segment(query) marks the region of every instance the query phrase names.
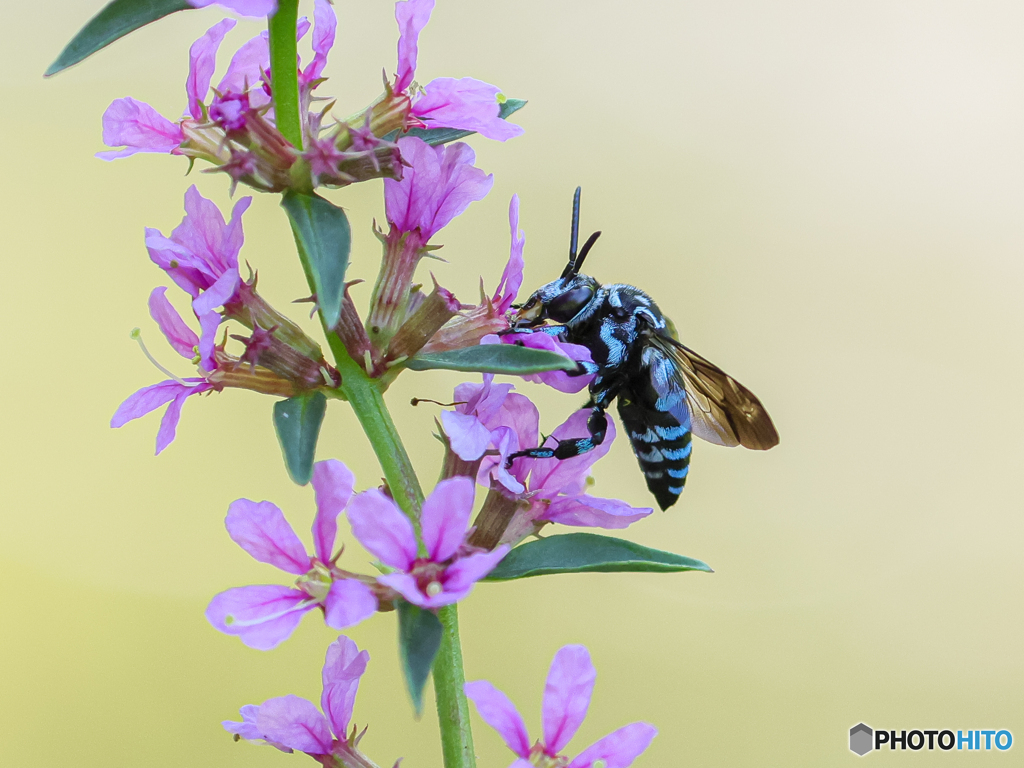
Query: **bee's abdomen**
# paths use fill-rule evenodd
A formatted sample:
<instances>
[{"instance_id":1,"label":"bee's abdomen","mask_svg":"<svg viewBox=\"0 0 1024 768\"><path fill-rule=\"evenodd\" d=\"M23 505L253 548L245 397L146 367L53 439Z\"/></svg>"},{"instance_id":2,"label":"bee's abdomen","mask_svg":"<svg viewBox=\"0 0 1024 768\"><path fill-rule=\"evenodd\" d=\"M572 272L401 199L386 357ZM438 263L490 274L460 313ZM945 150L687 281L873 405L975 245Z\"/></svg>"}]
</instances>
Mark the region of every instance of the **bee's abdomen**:
<instances>
[{"instance_id":1,"label":"bee's abdomen","mask_svg":"<svg viewBox=\"0 0 1024 768\"><path fill-rule=\"evenodd\" d=\"M648 487L663 511L674 504L683 490L688 472L692 445L690 428L680 423L671 413L646 406L634 398L632 392L621 392L618 399L618 410Z\"/></svg>"}]
</instances>

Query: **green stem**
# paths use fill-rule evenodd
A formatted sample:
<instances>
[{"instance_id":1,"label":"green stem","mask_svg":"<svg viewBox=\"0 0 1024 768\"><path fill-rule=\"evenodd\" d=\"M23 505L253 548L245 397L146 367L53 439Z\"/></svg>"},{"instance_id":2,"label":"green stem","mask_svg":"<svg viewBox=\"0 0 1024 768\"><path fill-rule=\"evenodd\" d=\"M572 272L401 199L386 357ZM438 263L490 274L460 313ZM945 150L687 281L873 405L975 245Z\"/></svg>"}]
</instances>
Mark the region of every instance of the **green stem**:
<instances>
[{"instance_id":1,"label":"green stem","mask_svg":"<svg viewBox=\"0 0 1024 768\"><path fill-rule=\"evenodd\" d=\"M327 337L336 361L338 370L342 377L341 390L348 399L376 454L393 497L401 509L418 527L418 519L424 496L411 462L388 410L376 381L368 377L363 368L349 356L337 334L333 332L327 332Z\"/></svg>"},{"instance_id":2,"label":"green stem","mask_svg":"<svg viewBox=\"0 0 1024 768\"><path fill-rule=\"evenodd\" d=\"M468 702L463 690L465 679L459 631L457 604L453 604L437 610L444 629L441 645L433 666L433 677L445 768L475 768L476 764L472 733L470 723Z\"/></svg>"},{"instance_id":3,"label":"green stem","mask_svg":"<svg viewBox=\"0 0 1024 768\"><path fill-rule=\"evenodd\" d=\"M303 146L300 111L297 63L297 47L296 34L298 10L298 0L279 0L277 12L268 19L269 41L271 64L271 82L276 124L281 133L292 145L301 150Z\"/></svg>"},{"instance_id":4,"label":"green stem","mask_svg":"<svg viewBox=\"0 0 1024 768\"><path fill-rule=\"evenodd\" d=\"M419 511L422 507L423 493L408 456L376 381L368 377L363 369L349 356L337 334L327 331L328 341L335 356L338 369L342 376L341 390L345 393L375 452L394 499L419 529ZM463 689L465 679L459 631L457 605L440 608L437 613L444 629L441 645L432 669L445 768L475 768L476 764L467 698Z\"/></svg>"}]
</instances>

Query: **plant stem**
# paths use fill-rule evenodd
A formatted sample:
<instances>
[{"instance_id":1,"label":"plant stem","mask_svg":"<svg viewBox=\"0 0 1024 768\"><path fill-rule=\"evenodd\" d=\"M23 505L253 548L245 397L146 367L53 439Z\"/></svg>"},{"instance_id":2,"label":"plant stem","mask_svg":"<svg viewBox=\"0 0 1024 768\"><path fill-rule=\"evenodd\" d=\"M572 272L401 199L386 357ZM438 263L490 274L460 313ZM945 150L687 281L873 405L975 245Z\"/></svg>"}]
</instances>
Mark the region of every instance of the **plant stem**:
<instances>
[{"instance_id":1,"label":"plant stem","mask_svg":"<svg viewBox=\"0 0 1024 768\"><path fill-rule=\"evenodd\" d=\"M268 19L269 41L271 64L271 82L276 124L282 135L298 149L303 148L299 99L296 34L298 10L298 0L279 0L277 12Z\"/></svg>"},{"instance_id":2,"label":"plant stem","mask_svg":"<svg viewBox=\"0 0 1024 768\"><path fill-rule=\"evenodd\" d=\"M320 312L321 322L342 378L341 391L351 404L377 457L393 498L416 528L421 554L425 554L421 537L419 519L424 497L412 464L384 401L379 381L370 378L360 364L350 357L340 337L324 323ZM464 675L456 605L450 605L437 611L444 628L441 646L432 669L434 680L445 768L472 768L476 766L467 700L463 689ZM269 19L272 87L277 127L296 148L303 148L297 70L296 32L298 0L278 0L278 12ZM297 250L312 293L316 290L307 256L297 236Z\"/></svg>"},{"instance_id":3,"label":"plant stem","mask_svg":"<svg viewBox=\"0 0 1024 768\"><path fill-rule=\"evenodd\" d=\"M346 395L376 454L394 499L419 530L419 513L423 500L422 490L376 381L368 377L364 370L349 356L337 334L329 331L327 337L342 377L341 389ZM438 610L437 614L444 628L441 645L432 669L445 768L475 768L476 764L470 723L468 702L463 689L465 679L459 631L457 606L453 604Z\"/></svg>"},{"instance_id":4,"label":"plant stem","mask_svg":"<svg viewBox=\"0 0 1024 768\"><path fill-rule=\"evenodd\" d=\"M336 333L328 332L327 337L336 361L337 368L342 377L341 389L348 399L376 454L393 497L401 509L418 526L419 513L424 497L413 467L385 403L376 381L370 379L360 365L351 359Z\"/></svg>"},{"instance_id":5,"label":"plant stem","mask_svg":"<svg viewBox=\"0 0 1024 768\"><path fill-rule=\"evenodd\" d=\"M472 731L470 726L468 702L463 689L465 678L459 632L457 603L438 609L438 616L444 628L441 645L433 666L433 677L445 768L476 768Z\"/></svg>"}]
</instances>

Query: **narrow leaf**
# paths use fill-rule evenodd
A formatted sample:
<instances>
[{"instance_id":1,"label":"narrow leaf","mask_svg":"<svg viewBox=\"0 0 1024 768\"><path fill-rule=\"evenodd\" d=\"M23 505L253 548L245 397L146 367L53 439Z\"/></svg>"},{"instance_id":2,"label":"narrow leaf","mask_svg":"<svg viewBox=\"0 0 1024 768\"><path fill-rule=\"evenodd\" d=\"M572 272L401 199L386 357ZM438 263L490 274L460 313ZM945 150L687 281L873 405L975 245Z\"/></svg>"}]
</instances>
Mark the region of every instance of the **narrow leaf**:
<instances>
[{"instance_id":1,"label":"narrow leaf","mask_svg":"<svg viewBox=\"0 0 1024 768\"><path fill-rule=\"evenodd\" d=\"M422 713L423 690L441 643L443 627L436 615L430 611L411 604L399 599L396 603L399 626L399 648L402 667L407 689L412 699L417 717Z\"/></svg>"},{"instance_id":2,"label":"narrow leaf","mask_svg":"<svg viewBox=\"0 0 1024 768\"><path fill-rule=\"evenodd\" d=\"M273 410L273 418L276 431L284 456L287 469L292 480L300 485L306 485L312 477L313 465L319 433L326 409L326 396L318 391L295 396L286 400L275 402Z\"/></svg>"},{"instance_id":3,"label":"narrow leaf","mask_svg":"<svg viewBox=\"0 0 1024 768\"><path fill-rule=\"evenodd\" d=\"M439 369L461 371L522 375L554 370L575 371L578 363L568 358L553 352L506 344L484 344L450 351L417 355L406 362L405 366L413 370L426 370Z\"/></svg>"},{"instance_id":4,"label":"narrow leaf","mask_svg":"<svg viewBox=\"0 0 1024 768\"><path fill-rule=\"evenodd\" d=\"M701 561L672 553L646 547L626 540L589 533L572 533L551 536L523 544L513 549L485 579L494 582L550 574L589 572L614 572L637 571L660 572L699 571L712 572L711 568Z\"/></svg>"},{"instance_id":5,"label":"narrow leaf","mask_svg":"<svg viewBox=\"0 0 1024 768\"><path fill-rule=\"evenodd\" d=\"M296 241L305 256L304 263L310 271L309 275L315 287L318 306L328 327L333 328L339 320L344 290L344 281L351 245L351 229L344 210L315 194L305 194L289 190L283 196L282 205L289 217Z\"/></svg>"},{"instance_id":6,"label":"narrow leaf","mask_svg":"<svg viewBox=\"0 0 1024 768\"><path fill-rule=\"evenodd\" d=\"M435 146L458 140L474 134L475 131L464 130L451 128L412 128L402 135L413 136L419 138L429 145ZM527 101L520 99L508 99L499 106L499 118L505 119L526 105ZM400 133L396 130L386 135L384 139L393 142Z\"/></svg>"},{"instance_id":7,"label":"narrow leaf","mask_svg":"<svg viewBox=\"0 0 1024 768\"><path fill-rule=\"evenodd\" d=\"M43 75L49 77L83 60L118 39L150 23L173 13L193 8L186 0L113 0L86 24L68 44Z\"/></svg>"}]
</instances>

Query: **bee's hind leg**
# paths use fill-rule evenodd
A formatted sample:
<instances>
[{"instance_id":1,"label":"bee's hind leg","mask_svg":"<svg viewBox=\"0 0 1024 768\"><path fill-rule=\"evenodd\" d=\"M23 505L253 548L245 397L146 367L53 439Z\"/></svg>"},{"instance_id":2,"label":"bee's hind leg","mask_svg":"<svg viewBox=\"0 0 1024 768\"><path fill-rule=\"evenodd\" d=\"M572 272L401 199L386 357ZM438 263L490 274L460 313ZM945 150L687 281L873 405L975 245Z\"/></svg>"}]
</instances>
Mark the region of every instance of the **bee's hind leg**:
<instances>
[{"instance_id":1,"label":"bee's hind leg","mask_svg":"<svg viewBox=\"0 0 1024 768\"><path fill-rule=\"evenodd\" d=\"M540 447L517 452L510 455L506 461L506 467L511 467L513 461L517 458L525 457L530 458L555 458L561 460L575 457L591 451L603 443L606 435L608 423L604 408L594 406L587 423L589 437L559 440L554 447Z\"/></svg>"}]
</instances>

